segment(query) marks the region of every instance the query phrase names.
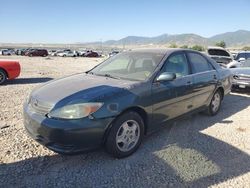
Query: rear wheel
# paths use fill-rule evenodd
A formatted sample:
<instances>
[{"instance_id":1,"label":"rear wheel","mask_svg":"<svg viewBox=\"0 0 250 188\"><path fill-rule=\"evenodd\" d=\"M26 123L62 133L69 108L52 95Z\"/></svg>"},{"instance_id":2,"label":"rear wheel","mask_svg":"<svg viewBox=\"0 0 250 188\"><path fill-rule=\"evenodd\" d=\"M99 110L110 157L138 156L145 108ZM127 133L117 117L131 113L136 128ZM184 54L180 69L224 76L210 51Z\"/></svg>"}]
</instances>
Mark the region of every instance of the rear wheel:
<instances>
[{"instance_id":1,"label":"rear wheel","mask_svg":"<svg viewBox=\"0 0 250 188\"><path fill-rule=\"evenodd\" d=\"M128 156L135 152L141 144L142 138L144 134L144 124L142 119L138 113L130 111L132 112L129 112L125 113L117 118L112 125L112 127L107 138L105 145L107 152L117 158L123 158Z\"/></svg>"},{"instance_id":2,"label":"rear wheel","mask_svg":"<svg viewBox=\"0 0 250 188\"><path fill-rule=\"evenodd\" d=\"M221 90L217 90L214 94L211 101L207 111L209 115L213 116L215 115L219 112L221 104L222 99L222 95L220 91Z\"/></svg>"},{"instance_id":3,"label":"rear wheel","mask_svg":"<svg viewBox=\"0 0 250 188\"><path fill-rule=\"evenodd\" d=\"M7 75L6 75L5 71L0 69L0 85L4 83L7 79Z\"/></svg>"}]
</instances>

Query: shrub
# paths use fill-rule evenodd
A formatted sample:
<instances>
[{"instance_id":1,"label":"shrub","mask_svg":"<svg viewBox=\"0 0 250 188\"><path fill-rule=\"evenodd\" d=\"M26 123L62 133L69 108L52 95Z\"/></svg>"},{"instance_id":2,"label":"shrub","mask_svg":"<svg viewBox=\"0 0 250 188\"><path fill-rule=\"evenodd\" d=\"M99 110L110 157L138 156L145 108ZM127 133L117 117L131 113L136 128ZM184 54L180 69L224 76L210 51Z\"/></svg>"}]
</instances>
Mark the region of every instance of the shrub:
<instances>
[{"instance_id":1,"label":"shrub","mask_svg":"<svg viewBox=\"0 0 250 188\"><path fill-rule=\"evenodd\" d=\"M205 48L203 46L197 45L194 45L194 46L190 48L197 51L205 51Z\"/></svg>"},{"instance_id":2,"label":"shrub","mask_svg":"<svg viewBox=\"0 0 250 188\"><path fill-rule=\"evenodd\" d=\"M170 46L170 48L177 48L178 46L174 43L173 42Z\"/></svg>"},{"instance_id":3,"label":"shrub","mask_svg":"<svg viewBox=\"0 0 250 188\"><path fill-rule=\"evenodd\" d=\"M250 51L250 46L246 46L241 49L245 51Z\"/></svg>"},{"instance_id":4,"label":"shrub","mask_svg":"<svg viewBox=\"0 0 250 188\"><path fill-rule=\"evenodd\" d=\"M214 45L224 48L226 48L226 43L223 41L219 41L221 42L218 42Z\"/></svg>"}]
</instances>

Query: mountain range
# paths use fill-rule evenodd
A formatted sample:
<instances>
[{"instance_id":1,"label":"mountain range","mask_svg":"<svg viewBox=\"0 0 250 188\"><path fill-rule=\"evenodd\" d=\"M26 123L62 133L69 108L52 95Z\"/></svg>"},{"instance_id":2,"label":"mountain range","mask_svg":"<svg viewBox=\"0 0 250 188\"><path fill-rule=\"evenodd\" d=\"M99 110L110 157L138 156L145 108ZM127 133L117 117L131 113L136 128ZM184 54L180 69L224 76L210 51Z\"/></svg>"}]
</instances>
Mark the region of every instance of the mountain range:
<instances>
[{"instance_id":1,"label":"mountain range","mask_svg":"<svg viewBox=\"0 0 250 188\"><path fill-rule=\"evenodd\" d=\"M175 34L177 35L164 34L159 36L153 37L130 36L117 40L110 40L103 42L103 45L110 46L120 46L125 45L127 46L132 45L136 46L137 45L168 45L175 44L179 46L186 45L190 46L195 45L200 45L204 46L213 45L220 41L225 41L227 47L232 47L245 46L250 45L250 31L244 30L237 30L239 31L232 32L228 32L216 35L208 38L195 34L192 33L188 34ZM100 44L100 42L95 42L93 43L87 43L90 44Z\"/></svg>"}]
</instances>

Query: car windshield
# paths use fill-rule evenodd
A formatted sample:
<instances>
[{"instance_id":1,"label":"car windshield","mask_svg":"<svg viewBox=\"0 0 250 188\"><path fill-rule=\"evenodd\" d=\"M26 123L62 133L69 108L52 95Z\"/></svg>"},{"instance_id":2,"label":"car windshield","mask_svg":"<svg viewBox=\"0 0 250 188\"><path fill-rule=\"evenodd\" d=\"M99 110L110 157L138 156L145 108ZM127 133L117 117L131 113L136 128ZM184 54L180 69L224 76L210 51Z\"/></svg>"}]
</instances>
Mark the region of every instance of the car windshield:
<instances>
[{"instance_id":1,"label":"car windshield","mask_svg":"<svg viewBox=\"0 0 250 188\"><path fill-rule=\"evenodd\" d=\"M101 76L105 76L120 79L139 81L143 81L149 78L152 74L156 67L161 61L164 56L165 55L161 53L139 52L134 52L130 51L132 52L124 52L108 59L104 62L90 71L89 73L90 73Z\"/></svg>"}]
</instances>

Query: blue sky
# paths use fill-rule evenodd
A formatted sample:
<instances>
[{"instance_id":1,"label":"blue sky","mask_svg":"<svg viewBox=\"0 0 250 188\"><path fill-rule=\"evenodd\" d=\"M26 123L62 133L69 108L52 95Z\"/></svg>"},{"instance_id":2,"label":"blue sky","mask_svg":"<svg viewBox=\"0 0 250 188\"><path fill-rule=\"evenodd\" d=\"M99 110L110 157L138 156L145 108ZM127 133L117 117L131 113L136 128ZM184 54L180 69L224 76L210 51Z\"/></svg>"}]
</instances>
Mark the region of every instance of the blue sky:
<instances>
[{"instance_id":1,"label":"blue sky","mask_svg":"<svg viewBox=\"0 0 250 188\"><path fill-rule=\"evenodd\" d=\"M31 0L0 0L0 42L19 42L48 43L69 43L95 41L114 39L119 39L124 37L133 35L140 36L156 36L166 33L170 34L191 33L195 33L207 37L220 33L242 29L250 30L250 0L239 0L235 1L223 0L150 0L93 0L89 1L79 0L43 0L39 1Z\"/></svg>"}]
</instances>

